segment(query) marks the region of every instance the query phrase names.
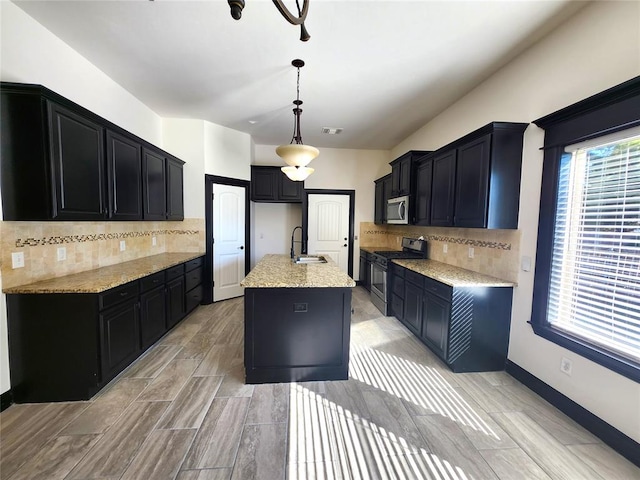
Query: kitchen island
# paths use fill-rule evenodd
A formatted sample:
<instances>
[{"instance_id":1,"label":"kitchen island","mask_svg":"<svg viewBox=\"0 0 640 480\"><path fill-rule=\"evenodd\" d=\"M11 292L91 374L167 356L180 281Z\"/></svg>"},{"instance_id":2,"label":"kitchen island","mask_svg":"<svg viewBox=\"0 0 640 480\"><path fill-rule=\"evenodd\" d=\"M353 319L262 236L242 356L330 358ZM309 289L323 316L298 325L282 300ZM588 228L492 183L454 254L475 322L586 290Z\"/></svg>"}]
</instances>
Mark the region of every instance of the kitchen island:
<instances>
[{"instance_id":1,"label":"kitchen island","mask_svg":"<svg viewBox=\"0 0 640 480\"><path fill-rule=\"evenodd\" d=\"M299 381L342 380L348 378L351 305L351 289L356 283L329 259L324 263L296 264L289 256L269 254L262 259L240 284L245 287L245 351L244 355L246 382L250 384Z\"/></svg>"}]
</instances>

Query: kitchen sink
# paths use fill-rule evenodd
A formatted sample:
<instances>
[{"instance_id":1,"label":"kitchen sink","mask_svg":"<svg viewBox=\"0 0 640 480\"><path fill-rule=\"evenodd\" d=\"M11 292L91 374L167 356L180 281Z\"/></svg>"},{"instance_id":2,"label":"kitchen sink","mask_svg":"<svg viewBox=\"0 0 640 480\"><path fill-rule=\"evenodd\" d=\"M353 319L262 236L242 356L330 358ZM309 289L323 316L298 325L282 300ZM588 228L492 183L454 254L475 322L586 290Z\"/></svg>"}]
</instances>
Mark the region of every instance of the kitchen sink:
<instances>
[{"instance_id":1,"label":"kitchen sink","mask_svg":"<svg viewBox=\"0 0 640 480\"><path fill-rule=\"evenodd\" d=\"M306 255L300 256L295 257L294 262L297 264L316 264L327 263L327 259L323 256L317 255Z\"/></svg>"}]
</instances>

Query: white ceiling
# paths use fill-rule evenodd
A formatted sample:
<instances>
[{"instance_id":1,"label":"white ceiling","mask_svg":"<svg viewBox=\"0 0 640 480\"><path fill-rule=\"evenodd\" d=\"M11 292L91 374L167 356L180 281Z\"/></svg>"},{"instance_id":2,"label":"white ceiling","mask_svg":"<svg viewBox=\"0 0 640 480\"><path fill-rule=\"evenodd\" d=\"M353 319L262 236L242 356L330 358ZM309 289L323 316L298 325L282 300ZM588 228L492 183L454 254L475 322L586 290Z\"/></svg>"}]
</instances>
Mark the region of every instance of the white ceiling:
<instances>
[{"instance_id":1,"label":"white ceiling","mask_svg":"<svg viewBox=\"0 0 640 480\"><path fill-rule=\"evenodd\" d=\"M269 0L247 0L241 21L232 20L226 0L86 1L17 1L18 6L160 115L164 117L198 118L251 134L257 144L289 143L293 130L292 101L295 97L296 71L290 61L299 57L307 63L301 70L302 130L304 142L318 147L390 149L581 8L585 3L567 0L509 1L333 1L311 0L306 26L312 38L306 43L299 41L299 28L288 24ZM331 136L320 133L322 127L344 127L343 134ZM285 4L293 11L296 2L286 0Z\"/></svg>"}]
</instances>

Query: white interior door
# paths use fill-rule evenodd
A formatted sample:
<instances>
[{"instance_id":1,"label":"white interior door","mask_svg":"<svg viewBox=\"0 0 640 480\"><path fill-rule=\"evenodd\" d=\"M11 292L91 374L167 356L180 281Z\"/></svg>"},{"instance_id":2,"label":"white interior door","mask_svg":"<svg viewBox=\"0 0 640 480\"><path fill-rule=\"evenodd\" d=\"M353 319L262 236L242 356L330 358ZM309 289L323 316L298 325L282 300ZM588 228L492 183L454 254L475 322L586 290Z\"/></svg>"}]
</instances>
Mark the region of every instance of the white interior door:
<instances>
[{"instance_id":1,"label":"white interior door","mask_svg":"<svg viewBox=\"0 0 640 480\"><path fill-rule=\"evenodd\" d=\"M316 254L329 256L344 272L348 274L349 242L349 195L337 194L308 194L308 226L307 233L308 239L307 250L309 254Z\"/></svg>"},{"instance_id":2,"label":"white interior door","mask_svg":"<svg viewBox=\"0 0 640 480\"><path fill-rule=\"evenodd\" d=\"M245 233L245 189L241 187L218 184L213 184L213 191L214 195L213 202L213 262L214 282L213 295L214 301L219 301L244 295L244 288L239 285L245 275L245 248L246 244Z\"/></svg>"}]
</instances>

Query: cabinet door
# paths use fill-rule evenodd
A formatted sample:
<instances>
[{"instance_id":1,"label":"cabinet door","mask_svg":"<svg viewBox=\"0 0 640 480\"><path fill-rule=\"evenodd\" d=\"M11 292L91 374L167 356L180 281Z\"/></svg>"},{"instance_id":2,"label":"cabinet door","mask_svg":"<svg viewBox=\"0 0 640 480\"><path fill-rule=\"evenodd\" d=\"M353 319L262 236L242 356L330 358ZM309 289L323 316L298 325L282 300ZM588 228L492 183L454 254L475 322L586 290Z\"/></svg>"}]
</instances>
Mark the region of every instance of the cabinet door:
<instances>
[{"instance_id":1,"label":"cabinet door","mask_svg":"<svg viewBox=\"0 0 640 480\"><path fill-rule=\"evenodd\" d=\"M140 144L131 139L107 130L107 167L109 210L109 218L115 220L142 220L142 192L141 169L141 148Z\"/></svg>"},{"instance_id":2,"label":"cabinet door","mask_svg":"<svg viewBox=\"0 0 640 480\"><path fill-rule=\"evenodd\" d=\"M374 216L374 224L380 224L384 223L385 212L386 208L386 204L384 196L384 184L381 178L375 182L375 193Z\"/></svg>"},{"instance_id":3,"label":"cabinet door","mask_svg":"<svg viewBox=\"0 0 640 480\"><path fill-rule=\"evenodd\" d=\"M412 283L407 281L405 282L404 303L404 322L410 330L415 331L413 332L419 335L422 321L422 305L423 291L421 286L417 286Z\"/></svg>"},{"instance_id":4,"label":"cabinet door","mask_svg":"<svg viewBox=\"0 0 640 480\"><path fill-rule=\"evenodd\" d=\"M424 307L422 315L422 327L421 336L441 358L446 359L447 334L450 317L450 303L440 298L425 292L424 295Z\"/></svg>"},{"instance_id":5,"label":"cabinet door","mask_svg":"<svg viewBox=\"0 0 640 480\"><path fill-rule=\"evenodd\" d=\"M276 201L278 195L277 188L277 175L282 173L282 172L272 168L260 167L252 167L251 172L251 201L261 201L272 202Z\"/></svg>"},{"instance_id":6,"label":"cabinet door","mask_svg":"<svg viewBox=\"0 0 640 480\"><path fill-rule=\"evenodd\" d=\"M392 198L400 196L401 171L401 166L400 162L396 162L392 167L392 172L391 177L390 188L387 192L388 198Z\"/></svg>"},{"instance_id":7,"label":"cabinet door","mask_svg":"<svg viewBox=\"0 0 640 480\"><path fill-rule=\"evenodd\" d=\"M167 195L167 220L184 220L183 183L183 167L182 163L171 158L167 158L166 168L167 178L167 183L166 187Z\"/></svg>"},{"instance_id":8,"label":"cabinet door","mask_svg":"<svg viewBox=\"0 0 640 480\"><path fill-rule=\"evenodd\" d=\"M431 209L431 196L432 188L433 166L433 159L431 158L420 163L416 169L416 190L415 215L414 224L419 225L430 225Z\"/></svg>"},{"instance_id":9,"label":"cabinet door","mask_svg":"<svg viewBox=\"0 0 640 480\"><path fill-rule=\"evenodd\" d=\"M163 285L154 289L144 293L140 297L140 306L141 310L140 319L140 329L142 349L146 349L165 333L166 329L166 314L165 291L165 286Z\"/></svg>"},{"instance_id":10,"label":"cabinet door","mask_svg":"<svg viewBox=\"0 0 640 480\"><path fill-rule=\"evenodd\" d=\"M54 197L52 218L56 220L100 220L106 217L105 201L104 156L104 130L101 126L54 103L49 103L49 115L51 134L51 160L52 164Z\"/></svg>"},{"instance_id":11,"label":"cabinet door","mask_svg":"<svg viewBox=\"0 0 640 480\"><path fill-rule=\"evenodd\" d=\"M278 200L289 203L297 203L302 201L304 186L304 182L292 181L286 175L280 171L278 177Z\"/></svg>"},{"instance_id":12,"label":"cabinet door","mask_svg":"<svg viewBox=\"0 0 640 480\"><path fill-rule=\"evenodd\" d=\"M486 227L489 182L491 135L490 133L463 146L458 149L457 157L454 225L461 227Z\"/></svg>"},{"instance_id":13,"label":"cabinet door","mask_svg":"<svg viewBox=\"0 0 640 480\"><path fill-rule=\"evenodd\" d=\"M184 317L186 312L185 307L185 289L184 276L181 276L167 283L167 328L171 328L175 325Z\"/></svg>"},{"instance_id":14,"label":"cabinet door","mask_svg":"<svg viewBox=\"0 0 640 480\"><path fill-rule=\"evenodd\" d=\"M123 369L137 357L140 349L138 324L139 320L139 305L136 298L100 313L101 359L103 383L107 381Z\"/></svg>"},{"instance_id":15,"label":"cabinet door","mask_svg":"<svg viewBox=\"0 0 640 480\"><path fill-rule=\"evenodd\" d=\"M143 148L143 205L144 209L143 218L146 220L165 220L167 204L166 201L166 165L164 156L149 150Z\"/></svg>"},{"instance_id":16,"label":"cabinet door","mask_svg":"<svg viewBox=\"0 0 640 480\"><path fill-rule=\"evenodd\" d=\"M407 157L399 162L400 169L399 186L398 191L399 195L409 195L411 192L411 169L412 161L411 157Z\"/></svg>"},{"instance_id":17,"label":"cabinet door","mask_svg":"<svg viewBox=\"0 0 640 480\"><path fill-rule=\"evenodd\" d=\"M431 225L442 226L450 226L453 224L454 202L455 175L456 169L456 149L436 156L433 158L433 164L431 216Z\"/></svg>"}]
</instances>

